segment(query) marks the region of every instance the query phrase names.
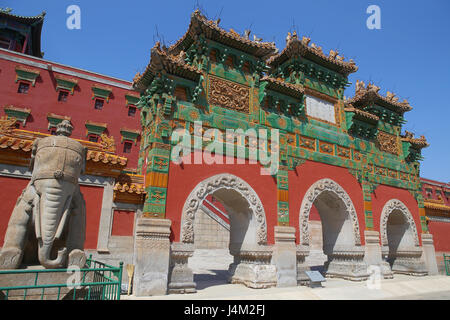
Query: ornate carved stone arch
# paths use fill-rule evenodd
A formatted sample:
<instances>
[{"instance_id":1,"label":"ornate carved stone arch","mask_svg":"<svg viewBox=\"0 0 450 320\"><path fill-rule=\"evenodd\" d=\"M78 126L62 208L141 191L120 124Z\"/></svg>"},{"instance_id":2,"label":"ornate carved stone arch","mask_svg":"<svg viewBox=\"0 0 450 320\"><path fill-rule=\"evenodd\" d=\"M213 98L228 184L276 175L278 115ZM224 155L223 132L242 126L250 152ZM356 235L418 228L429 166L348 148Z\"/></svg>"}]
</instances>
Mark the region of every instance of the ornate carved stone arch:
<instances>
[{"instance_id":1,"label":"ornate carved stone arch","mask_svg":"<svg viewBox=\"0 0 450 320\"><path fill-rule=\"evenodd\" d=\"M414 235L414 240L415 246L419 247L419 240L417 231L415 223L412 215L404 203L397 199L391 199L385 204L382 210L380 222L380 226L381 242L383 246L388 246L387 231L387 224L389 216L394 210L399 210L405 217L410 225L412 231Z\"/></svg>"},{"instance_id":2,"label":"ornate carved stone arch","mask_svg":"<svg viewBox=\"0 0 450 320\"><path fill-rule=\"evenodd\" d=\"M316 182L309 188L304 197L301 205L300 212L299 226L301 231L301 244L305 245L309 245L310 238L309 229L309 216L311 208L316 198L324 191L329 191L335 194L344 203L353 227L354 244L358 246L361 245L360 233L358 220L355 208L350 198L343 188L337 183L330 179L326 178Z\"/></svg>"},{"instance_id":3,"label":"ornate carved stone arch","mask_svg":"<svg viewBox=\"0 0 450 320\"><path fill-rule=\"evenodd\" d=\"M194 229L195 213L204 199L210 194L220 189L229 189L234 190L241 194L248 202L250 208L256 219L257 227L257 237L256 241L258 245L263 245L267 243L267 229L265 212L261 201L255 191L245 181L238 177L231 174L219 174L204 180L195 187L188 197L184 205L182 215L181 241L184 243L194 243Z\"/></svg>"}]
</instances>

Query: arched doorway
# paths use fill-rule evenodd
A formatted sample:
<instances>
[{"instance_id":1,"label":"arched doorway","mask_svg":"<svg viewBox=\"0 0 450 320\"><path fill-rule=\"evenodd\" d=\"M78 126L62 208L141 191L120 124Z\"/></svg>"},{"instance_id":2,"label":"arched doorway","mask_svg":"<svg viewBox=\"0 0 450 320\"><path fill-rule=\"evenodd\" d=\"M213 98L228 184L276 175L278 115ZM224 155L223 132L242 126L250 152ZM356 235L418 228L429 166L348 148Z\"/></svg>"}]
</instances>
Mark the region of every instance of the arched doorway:
<instances>
[{"instance_id":1,"label":"arched doorway","mask_svg":"<svg viewBox=\"0 0 450 320\"><path fill-rule=\"evenodd\" d=\"M181 243L172 243L172 256L169 284L169 292L188 292L194 290L195 286L194 277L188 259L193 256L195 249L195 243L196 219L207 210L204 203L205 199L211 196L218 200L226 210L229 221L229 253L233 256L233 260L228 269L228 276L231 283L240 283L253 288L262 288L276 285L276 267L270 264L272 253L271 247L267 246L267 233L266 216L261 202L255 191L243 180L231 174L219 174L204 180L195 187L188 197L183 208L181 223Z\"/></svg>"},{"instance_id":2,"label":"arched doorway","mask_svg":"<svg viewBox=\"0 0 450 320\"><path fill-rule=\"evenodd\" d=\"M402 273L414 275L427 275L425 264L421 260L422 250L420 246L416 226L413 218L409 210L400 200L392 199L386 203L382 210L380 225L380 230L382 246L382 252L383 258L390 266L394 273Z\"/></svg>"},{"instance_id":3,"label":"arched doorway","mask_svg":"<svg viewBox=\"0 0 450 320\"><path fill-rule=\"evenodd\" d=\"M311 239L309 220L311 209L314 205L317 210L321 220L322 230L323 253L327 256L327 260L324 265L324 273L329 277L339 277L351 280L364 280L368 277L366 264L363 262L364 250L361 246L359 223L354 206L350 198L343 188L331 179L322 179L313 184L306 193L301 204L299 224L300 230L300 247L303 249L298 251L298 264L299 282L302 282L301 273L309 268L305 260L311 246Z\"/></svg>"}]
</instances>

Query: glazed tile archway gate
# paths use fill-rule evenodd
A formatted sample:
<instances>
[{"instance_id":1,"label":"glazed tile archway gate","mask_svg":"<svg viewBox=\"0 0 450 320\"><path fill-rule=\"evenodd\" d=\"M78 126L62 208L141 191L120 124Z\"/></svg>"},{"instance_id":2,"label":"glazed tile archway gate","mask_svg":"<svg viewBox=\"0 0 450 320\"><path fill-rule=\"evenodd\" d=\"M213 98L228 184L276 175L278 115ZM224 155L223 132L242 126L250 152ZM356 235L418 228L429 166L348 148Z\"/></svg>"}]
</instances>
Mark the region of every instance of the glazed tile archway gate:
<instances>
[{"instance_id":1,"label":"glazed tile archway gate","mask_svg":"<svg viewBox=\"0 0 450 320\"><path fill-rule=\"evenodd\" d=\"M139 108L142 131L138 172L144 175L146 196L143 205L143 217L174 221L182 230L176 229L175 242L171 244L170 290L182 292L196 290L186 261L193 250L195 212L206 195L220 185L225 189L235 187L248 202L256 221L254 244L258 249L239 253L239 261L267 265L271 255L266 244L286 244L279 252L278 266L282 265L283 254L292 258L291 245L297 260L297 275L301 284L305 257L309 252L308 225L309 211L313 203L329 195L339 202L348 219L345 225L347 241L344 247L335 247L329 254L328 275L360 280L367 277L363 246L360 235L362 228L373 233L371 240L378 249L374 255L381 259L379 236L375 227L372 208L378 205L373 197L375 189L379 186L399 189L404 198L413 196L418 204L421 233L428 233L419 178L421 150L428 146L425 137L416 138L410 133L401 134L405 113L412 109L407 100L400 101L391 91L382 96L379 86L357 80L354 97L347 99L343 96L349 84L348 76L359 69L353 60L347 61L334 50L327 55L307 37L300 38L295 32L287 35L285 48L280 52L273 43L251 40L248 35L240 35L233 30L225 30L196 10L192 15L187 33L168 49L157 42L151 50L151 59L144 73L137 73L132 86L140 92ZM169 138L178 128L190 134L190 153L201 153L210 146L202 133L213 128L223 138L229 129L278 131L279 143L272 149L272 137L267 139L263 152L277 150L279 157L279 171L272 176L277 185L267 191L276 199L276 209L267 213L256 195L244 184L228 177L213 177L199 185L186 201L175 196L176 184L185 183L185 174L193 172L188 163L183 167L170 163L171 153L176 143ZM361 187L362 199L351 199L343 189L332 180L319 181L307 194L300 212L300 237L297 247L292 217L299 213L290 211L292 199L291 187L296 179L289 174L305 164L318 171L332 166L335 173L327 175L332 178L340 174L339 181L356 178ZM250 153L256 146L249 140L228 142L233 148L232 155L216 149L215 155L238 159L250 160ZM276 226L274 239L267 239L266 213ZM357 214L352 201L364 201L363 212ZM226 170L216 164L212 171L200 166L204 174ZM252 170L248 170L249 181L259 181ZM267 200L265 196L262 203L268 208ZM224 138L219 139L210 142L223 142ZM198 130L198 121L204 126Z\"/></svg>"},{"instance_id":2,"label":"glazed tile archway gate","mask_svg":"<svg viewBox=\"0 0 450 320\"><path fill-rule=\"evenodd\" d=\"M426 266L421 259L422 255L422 249L420 246L419 239L415 222L411 213L405 204L401 201L397 199L392 199L387 201L382 210L380 221L380 232L382 248L383 259L391 265L391 268L394 273L401 273L420 276L427 274ZM396 230L389 234L388 230L390 225L390 216L395 213L403 220L402 231ZM393 245L394 239L399 242L398 247Z\"/></svg>"},{"instance_id":3,"label":"glazed tile archway gate","mask_svg":"<svg viewBox=\"0 0 450 320\"><path fill-rule=\"evenodd\" d=\"M171 262L169 289L169 293L187 293L195 291L195 285L192 272L188 266L188 259L192 256L194 249L194 230L195 216L203 201L207 196L224 189L233 192L237 192L248 203L248 212L257 224L253 226L255 235L254 239L245 239L236 247L234 243L230 243L230 253L234 256L234 260L229 269L231 283L240 283L253 288L266 288L276 285L276 267L271 264L272 252L271 246L267 246L267 230L266 215L261 200L251 186L240 178L231 174L225 173L213 176L202 181L194 188L188 197L183 208L181 220L181 243L172 243ZM233 223L231 218L231 228L233 228ZM251 224L248 228L252 228Z\"/></svg>"},{"instance_id":4,"label":"glazed tile archway gate","mask_svg":"<svg viewBox=\"0 0 450 320\"><path fill-rule=\"evenodd\" d=\"M367 269L367 265L363 262L364 254L364 249L361 245L360 231L357 214L351 199L345 190L337 183L331 179L325 178L314 183L306 192L301 205L299 222L300 236L300 247L304 250L299 250L297 256L298 262L298 274L300 283L305 280L302 277L303 272L309 268L305 264L305 258L309 251L310 246L309 219L310 211L316 200L322 195L326 193L334 194L335 200L330 199L327 201L336 201L341 202L341 212L332 212L331 214L337 215L339 213L346 216L343 222L351 224L352 236L350 241L348 235L344 237L344 241L336 241L332 245L331 252L327 252L328 260L326 263L326 272L328 277L339 277L352 280L364 280L368 278ZM325 215L319 210L321 216L322 224L325 227L331 223ZM349 231L343 228L342 224L339 229L339 236L345 236L341 234Z\"/></svg>"}]
</instances>

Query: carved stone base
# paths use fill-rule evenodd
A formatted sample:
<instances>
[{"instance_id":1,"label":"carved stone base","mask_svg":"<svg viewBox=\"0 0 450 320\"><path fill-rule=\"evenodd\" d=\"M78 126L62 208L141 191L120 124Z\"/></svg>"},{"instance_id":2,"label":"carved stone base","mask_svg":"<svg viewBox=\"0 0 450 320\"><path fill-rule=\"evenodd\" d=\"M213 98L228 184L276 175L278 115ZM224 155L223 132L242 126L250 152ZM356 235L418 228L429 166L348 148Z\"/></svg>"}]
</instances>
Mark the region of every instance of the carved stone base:
<instances>
[{"instance_id":1,"label":"carved stone base","mask_svg":"<svg viewBox=\"0 0 450 320\"><path fill-rule=\"evenodd\" d=\"M309 277L306 275L305 271L310 271L310 268L305 261L307 256L309 255L309 247L307 246L300 245L296 247L297 272L297 284L300 285L309 285L310 281Z\"/></svg>"},{"instance_id":2,"label":"carved stone base","mask_svg":"<svg viewBox=\"0 0 450 320\"><path fill-rule=\"evenodd\" d=\"M233 265L236 265L235 270L231 277L231 283L236 284L243 284L248 287L258 289L276 286L277 282L277 277L276 266L271 264L272 252L272 248L268 247L259 247L249 250L241 250L239 253L239 257L230 267L230 273L235 269Z\"/></svg>"},{"instance_id":3,"label":"carved stone base","mask_svg":"<svg viewBox=\"0 0 450 320\"><path fill-rule=\"evenodd\" d=\"M364 261L368 267L373 266L380 268L380 271L384 279L393 279L393 274L389 264L385 261L383 261L382 257L382 253L381 249L380 242L379 232L370 230L364 230L365 240L365 248Z\"/></svg>"},{"instance_id":4,"label":"carved stone base","mask_svg":"<svg viewBox=\"0 0 450 320\"><path fill-rule=\"evenodd\" d=\"M421 258L422 254L422 250L419 246L410 250L398 251L394 254L391 253L386 255L387 257L387 261L390 265L393 273L404 274L415 276L424 276L428 274L426 266L424 262Z\"/></svg>"},{"instance_id":5,"label":"carved stone base","mask_svg":"<svg viewBox=\"0 0 450 320\"><path fill-rule=\"evenodd\" d=\"M423 259L428 271L428 275L435 275L439 274L436 258L435 248L434 245L433 238L432 234L422 234L422 239Z\"/></svg>"},{"instance_id":6,"label":"carved stone base","mask_svg":"<svg viewBox=\"0 0 450 320\"><path fill-rule=\"evenodd\" d=\"M143 218L139 218L136 223L136 229L134 253L134 261L135 267L133 293L137 296L142 296L163 295L167 294L169 268L170 250L170 242L169 238L171 221L167 219Z\"/></svg>"},{"instance_id":7,"label":"carved stone base","mask_svg":"<svg viewBox=\"0 0 450 320\"><path fill-rule=\"evenodd\" d=\"M85 266L87 258L83 250L75 249L70 252L68 256L68 266L77 266L81 268L82 268Z\"/></svg>"},{"instance_id":8,"label":"carved stone base","mask_svg":"<svg viewBox=\"0 0 450 320\"><path fill-rule=\"evenodd\" d=\"M425 263L418 257L397 256L391 268L394 273L405 274L415 276L426 276L428 273L426 269Z\"/></svg>"},{"instance_id":9,"label":"carved stone base","mask_svg":"<svg viewBox=\"0 0 450 320\"><path fill-rule=\"evenodd\" d=\"M23 255L23 251L17 248L2 248L1 252L0 253L0 269L15 269L19 268L20 263L22 260Z\"/></svg>"},{"instance_id":10,"label":"carved stone base","mask_svg":"<svg viewBox=\"0 0 450 320\"><path fill-rule=\"evenodd\" d=\"M333 278L342 278L347 280L356 281L360 281L367 280L369 276L367 264L363 261L364 255L363 248L358 248L356 247L352 250L344 251L339 250L335 250L330 254L328 256L328 260L325 264L326 273L326 277Z\"/></svg>"},{"instance_id":11,"label":"carved stone base","mask_svg":"<svg viewBox=\"0 0 450 320\"><path fill-rule=\"evenodd\" d=\"M296 252L295 239L295 227L279 226L275 226L275 244L272 259L272 264L276 265L277 275L277 287L288 287L297 286Z\"/></svg>"},{"instance_id":12,"label":"carved stone base","mask_svg":"<svg viewBox=\"0 0 450 320\"><path fill-rule=\"evenodd\" d=\"M394 275L388 262L384 261L382 261L379 266L380 266L381 270L381 274L382 274L384 279L393 279L394 277Z\"/></svg>"},{"instance_id":13,"label":"carved stone base","mask_svg":"<svg viewBox=\"0 0 450 320\"><path fill-rule=\"evenodd\" d=\"M173 294L196 293L196 285L193 279L193 274L192 270L188 266L188 259L193 255L194 249L194 244L178 243L172 243L171 248L171 255L169 275L169 281L168 290L169 294Z\"/></svg>"}]
</instances>

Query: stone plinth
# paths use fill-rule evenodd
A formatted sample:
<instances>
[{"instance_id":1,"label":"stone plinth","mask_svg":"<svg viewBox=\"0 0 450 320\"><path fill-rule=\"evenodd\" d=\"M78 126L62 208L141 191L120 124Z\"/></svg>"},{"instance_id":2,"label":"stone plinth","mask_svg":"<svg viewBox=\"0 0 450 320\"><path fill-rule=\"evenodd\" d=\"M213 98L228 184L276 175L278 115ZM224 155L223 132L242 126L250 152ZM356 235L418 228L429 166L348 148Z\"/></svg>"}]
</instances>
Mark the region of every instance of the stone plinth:
<instances>
[{"instance_id":1,"label":"stone plinth","mask_svg":"<svg viewBox=\"0 0 450 320\"><path fill-rule=\"evenodd\" d=\"M297 284L300 285L309 285L310 281L309 277L306 275L305 271L310 271L310 267L309 266L306 262L306 258L307 258L310 252L310 250L309 246L302 245L298 245L296 248L296 256L297 278Z\"/></svg>"},{"instance_id":2,"label":"stone plinth","mask_svg":"<svg viewBox=\"0 0 450 320\"><path fill-rule=\"evenodd\" d=\"M422 239L423 259L427 268L429 276L430 275L437 275L439 274L436 257L435 249L432 234L423 234L421 235Z\"/></svg>"},{"instance_id":3,"label":"stone plinth","mask_svg":"<svg viewBox=\"0 0 450 320\"><path fill-rule=\"evenodd\" d=\"M257 247L241 249L237 258L235 254L235 261L230 268L230 274L232 274L231 283L239 283L251 288L267 288L276 286L277 282L276 266L271 264L272 254L272 248L267 246L255 246Z\"/></svg>"},{"instance_id":4,"label":"stone plinth","mask_svg":"<svg viewBox=\"0 0 450 320\"><path fill-rule=\"evenodd\" d=\"M193 255L194 249L194 244L188 243L172 243L171 248L170 266L169 279L169 293L196 293L196 285L193 278L193 274L192 270L188 266L188 259Z\"/></svg>"},{"instance_id":5,"label":"stone plinth","mask_svg":"<svg viewBox=\"0 0 450 320\"><path fill-rule=\"evenodd\" d=\"M382 250L383 254L386 258L386 260L390 263L393 273L405 274L415 276L424 276L428 274L427 269L425 264L421 257L422 257L422 248L418 247L413 247L396 251L395 254L390 253L388 247L383 247Z\"/></svg>"},{"instance_id":6,"label":"stone plinth","mask_svg":"<svg viewBox=\"0 0 450 320\"><path fill-rule=\"evenodd\" d=\"M389 279L393 278L393 274L390 267L388 263L382 259L382 254L380 242L379 231L366 230L364 231L365 239L365 250L364 261L368 267L374 266L379 268L382 275L385 279Z\"/></svg>"},{"instance_id":7,"label":"stone plinth","mask_svg":"<svg viewBox=\"0 0 450 320\"><path fill-rule=\"evenodd\" d=\"M351 249L343 248L341 249L337 247L333 249L332 253L328 254L328 260L325 265L326 273L326 277L335 278L342 278L347 280L356 281L360 281L367 280L369 276L368 271L367 265L364 261L364 248L356 246Z\"/></svg>"},{"instance_id":8,"label":"stone plinth","mask_svg":"<svg viewBox=\"0 0 450 320\"><path fill-rule=\"evenodd\" d=\"M295 228L286 226L275 226L275 244L273 248L272 264L276 265L277 275L277 287L286 287L297 286L297 265L296 256L295 233Z\"/></svg>"},{"instance_id":9,"label":"stone plinth","mask_svg":"<svg viewBox=\"0 0 450 320\"><path fill-rule=\"evenodd\" d=\"M134 254L134 263L135 267L134 280L134 289L133 294L137 296L142 296L163 295L167 294L170 253L170 239L169 241L171 221L167 219L139 218L136 222L136 228Z\"/></svg>"}]
</instances>

